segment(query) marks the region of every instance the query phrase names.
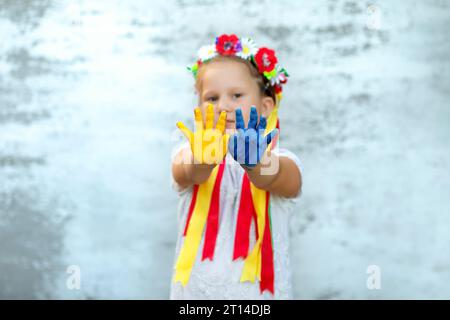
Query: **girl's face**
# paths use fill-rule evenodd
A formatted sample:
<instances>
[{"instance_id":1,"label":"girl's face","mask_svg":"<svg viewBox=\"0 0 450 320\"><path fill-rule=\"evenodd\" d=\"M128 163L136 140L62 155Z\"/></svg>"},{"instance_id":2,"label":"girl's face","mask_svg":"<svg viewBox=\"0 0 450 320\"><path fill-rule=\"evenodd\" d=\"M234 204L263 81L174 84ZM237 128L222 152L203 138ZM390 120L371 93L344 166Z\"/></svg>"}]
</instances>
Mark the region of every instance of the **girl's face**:
<instances>
[{"instance_id":1,"label":"girl's face","mask_svg":"<svg viewBox=\"0 0 450 320\"><path fill-rule=\"evenodd\" d=\"M213 61L203 66L204 68L201 81L201 89L199 93L198 91L201 111L202 110L204 120L205 118L206 106L211 102L214 106L214 115L215 119L214 123L216 124L219 116L222 111L227 112L227 118L226 129L232 131L235 127L235 110L241 107L246 127L248 122L251 106L256 106L259 115L263 115L267 118L274 106L272 98L263 96L260 92L257 82L251 75L247 66L243 63L231 60Z\"/></svg>"}]
</instances>

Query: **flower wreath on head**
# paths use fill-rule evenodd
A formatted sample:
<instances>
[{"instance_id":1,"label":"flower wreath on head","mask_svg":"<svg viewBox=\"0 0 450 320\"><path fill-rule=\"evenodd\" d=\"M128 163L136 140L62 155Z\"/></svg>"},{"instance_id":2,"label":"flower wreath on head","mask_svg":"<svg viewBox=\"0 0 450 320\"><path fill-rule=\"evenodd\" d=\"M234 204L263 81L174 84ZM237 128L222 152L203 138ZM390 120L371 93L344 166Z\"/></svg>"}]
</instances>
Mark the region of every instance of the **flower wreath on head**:
<instances>
[{"instance_id":1,"label":"flower wreath on head","mask_svg":"<svg viewBox=\"0 0 450 320\"><path fill-rule=\"evenodd\" d=\"M217 37L214 45L205 45L198 50L198 59L193 65L188 67L188 70L192 72L193 75L196 79L198 70L201 65L202 64L211 60L218 55L227 56L235 56L249 61L257 68L258 72L266 78L270 86L274 87L276 95L277 102L281 99L282 87L287 81L289 75L285 69L278 64L278 60L273 49L265 47L257 47L254 41L250 38L243 38L239 39L235 34L228 35L224 34Z\"/></svg>"}]
</instances>

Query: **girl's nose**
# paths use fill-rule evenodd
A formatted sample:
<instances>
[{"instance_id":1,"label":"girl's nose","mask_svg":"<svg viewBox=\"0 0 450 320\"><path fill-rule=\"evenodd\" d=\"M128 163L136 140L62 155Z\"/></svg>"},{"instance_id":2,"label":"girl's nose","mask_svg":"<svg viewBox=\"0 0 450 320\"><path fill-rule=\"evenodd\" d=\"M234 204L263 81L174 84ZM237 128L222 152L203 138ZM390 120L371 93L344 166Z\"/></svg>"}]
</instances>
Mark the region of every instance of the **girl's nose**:
<instances>
[{"instance_id":1,"label":"girl's nose","mask_svg":"<svg viewBox=\"0 0 450 320\"><path fill-rule=\"evenodd\" d=\"M217 111L219 115L222 111L224 111L228 113L232 111L232 107L230 101L229 101L226 99L220 99L217 104Z\"/></svg>"},{"instance_id":2,"label":"girl's nose","mask_svg":"<svg viewBox=\"0 0 450 320\"><path fill-rule=\"evenodd\" d=\"M219 116L222 111L224 111L229 115L232 110L231 104L226 101L222 100L221 100L217 102L215 110L216 115L216 119L218 119Z\"/></svg>"}]
</instances>

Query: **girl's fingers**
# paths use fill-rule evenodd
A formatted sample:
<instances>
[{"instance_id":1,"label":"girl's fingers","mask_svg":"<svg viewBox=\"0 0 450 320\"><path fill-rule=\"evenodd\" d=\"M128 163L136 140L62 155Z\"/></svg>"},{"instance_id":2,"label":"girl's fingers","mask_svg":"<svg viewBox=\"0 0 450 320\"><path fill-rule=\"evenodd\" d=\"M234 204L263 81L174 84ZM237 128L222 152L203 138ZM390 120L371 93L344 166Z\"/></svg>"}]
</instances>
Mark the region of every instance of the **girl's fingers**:
<instances>
[{"instance_id":1,"label":"girl's fingers","mask_svg":"<svg viewBox=\"0 0 450 320\"><path fill-rule=\"evenodd\" d=\"M258 126L258 130L265 130L267 125L267 121L265 117L261 115L260 120Z\"/></svg>"},{"instance_id":2,"label":"girl's fingers","mask_svg":"<svg viewBox=\"0 0 450 320\"><path fill-rule=\"evenodd\" d=\"M233 152L233 156L234 160L238 161L238 139L237 135L234 135L232 136L233 140L233 146L232 144Z\"/></svg>"},{"instance_id":3,"label":"girl's fingers","mask_svg":"<svg viewBox=\"0 0 450 320\"><path fill-rule=\"evenodd\" d=\"M212 104L208 104L206 111L206 123L205 128L207 129L211 129L213 128L214 114L214 108Z\"/></svg>"},{"instance_id":4,"label":"girl's fingers","mask_svg":"<svg viewBox=\"0 0 450 320\"><path fill-rule=\"evenodd\" d=\"M227 154L228 146L230 138L230 135L225 133L222 138L223 148L223 155L225 156Z\"/></svg>"},{"instance_id":5,"label":"girl's fingers","mask_svg":"<svg viewBox=\"0 0 450 320\"><path fill-rule=\"evenodd\" d=\"M217 129L223 134L225 130L226 122L226 117L227 115L225 111L222 111L220 115L217 123L216 128Z\"/></svg>"},{"instance_id":6,"label":"girl's fingers","mask_svg":"<svg viewBox=\"0 0 450 320\"><path fill-rule=\"evenodd\" d=\"M201 111L199 107L196 107L194 110L194 119L196 131L200 131L203 130L203 120Z\"/></svg>"},{"instance_id":7,"label":"girl's fingers","mask_svg":"<svg viewBox=\"0 0 450 320\"><path fill-rule=\"evenodd\" d=\"M236 129L245 129L244 119L243 118L242 111L239 107L235 112L236 118Z\"/></svg>"},{"instance_id":8,"label":"girl's fingers","mask_svg":"<svg viewBox=\"0 0 450 320\"><path fill-rule=\"evenodd\" d=\"M176 124L177 126L183 134L189 141L191 144L193 137L193 133L183 124L184 123L180 121Z\"/></svg>"},{"instance_id":9,"label":"girl's fingers","mask_svg":"<svg viewBox=\"0 0 450 320\"><path fill-rule=\"evenodd\" d=\"M246 128L250 129L251 128L256 129L257 125L257 121L258 117L257 111L255 107L251 107L249 123L248 121L248 127Z\"/></svg>"}]
</instances>

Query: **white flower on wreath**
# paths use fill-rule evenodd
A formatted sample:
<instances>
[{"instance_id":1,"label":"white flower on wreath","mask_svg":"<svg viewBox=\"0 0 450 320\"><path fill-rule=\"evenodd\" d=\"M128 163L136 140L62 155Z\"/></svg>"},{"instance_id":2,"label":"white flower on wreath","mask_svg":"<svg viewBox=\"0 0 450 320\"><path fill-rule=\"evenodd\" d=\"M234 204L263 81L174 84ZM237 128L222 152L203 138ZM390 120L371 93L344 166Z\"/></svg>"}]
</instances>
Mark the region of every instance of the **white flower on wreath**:
<instances>
[{"instance_id":1,"label":"white flower on wreath","mask_svg":"<svg viewBox=\"0 0 450 320\"><path fill-rule=\"evenodd\" d=\"M272 86L277 85L279 85L283 82L281 81L285 81L287 78L282 67L278 66L276 68L276 75L270 79L270 82Z\"/></svg>"},{"instance_id":2,"label":"white flower on wreath","mask_svg":"<svg viewBox=\"0 0 450 320\"><path fill-rule=\"evenodd\" d=\"M204 45L206 46L202 46L198 51L198 58L202 61L210 60L211 59L218 55L217 54L215 45Z\"/></svg>"},{"instance_id":3,"label":"white flower on wreath","mask_svg":"<svg viewBox=\"0 0 450 320\"><path fill-rule=\"evenodd\" d=\"M236 53L236 56L238 56L244 59L247 59L253 55L254 55L257 53L258 49L254 41L250 38L243 38L239 41L241 42L242 49L241 51Z\"/></svg>"}]
</instances>

